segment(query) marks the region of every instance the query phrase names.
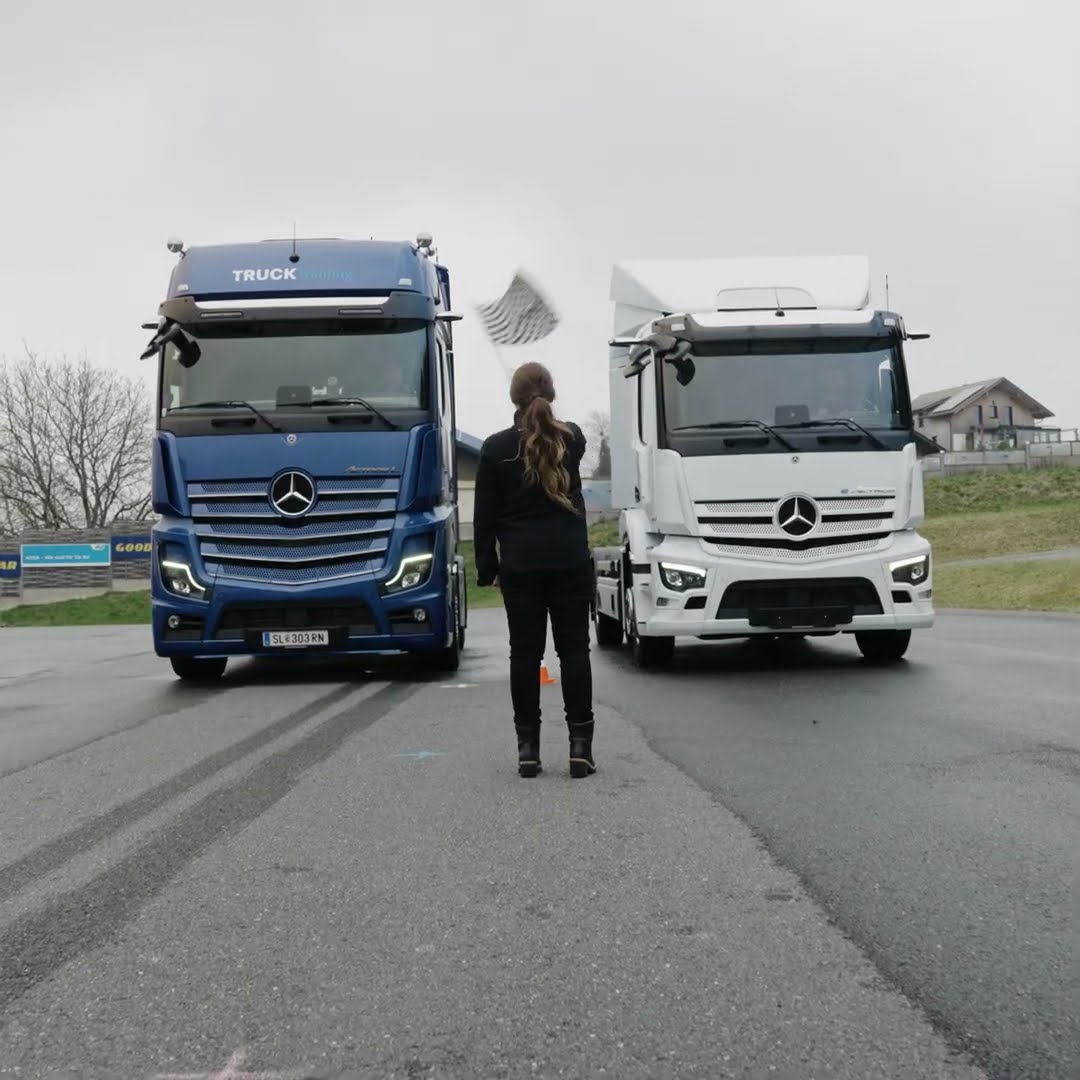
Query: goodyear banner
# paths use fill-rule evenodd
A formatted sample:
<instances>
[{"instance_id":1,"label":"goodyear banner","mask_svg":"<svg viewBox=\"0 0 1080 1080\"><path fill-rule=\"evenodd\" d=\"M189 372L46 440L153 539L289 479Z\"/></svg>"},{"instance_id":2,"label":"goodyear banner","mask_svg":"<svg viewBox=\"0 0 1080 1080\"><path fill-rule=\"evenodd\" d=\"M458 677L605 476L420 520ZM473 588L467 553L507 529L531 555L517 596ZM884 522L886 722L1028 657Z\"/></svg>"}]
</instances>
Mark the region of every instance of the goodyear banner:
<instances>
[{"instance_id":1,"label":"goodyear banner","mask_svg":"<svg viewBox=\"0 0 1080 1080\"><path fill-rule=\"evenodd\" d=\"M131 535L113 536L112 541L112 558L114 562L145 560L151 558L152 544L150 533L144 535Z\"/></svg>"},{"instance_id":2,"label":"goodyear banner","mask_svg":"<svg viewBox=\"0 0 1080 1080\"><path fill-rule=\"evenodd\" d=\"M107 543L37 543L21 545L21 560L24 568L46 568L84 566L98 567L109 566L111 562L111 546Z\"/></svg>"},{"instance_id":3,"label":"goodyear banner","mask_svg":"<svg viewBox=\"0 0 1080 1080\"><path fill-rule=\"evenodd\" d=\"M21 561L19 551L0 551L0 579L19 579L21 571L20 567Z\"/></svg>"}]
</instances>

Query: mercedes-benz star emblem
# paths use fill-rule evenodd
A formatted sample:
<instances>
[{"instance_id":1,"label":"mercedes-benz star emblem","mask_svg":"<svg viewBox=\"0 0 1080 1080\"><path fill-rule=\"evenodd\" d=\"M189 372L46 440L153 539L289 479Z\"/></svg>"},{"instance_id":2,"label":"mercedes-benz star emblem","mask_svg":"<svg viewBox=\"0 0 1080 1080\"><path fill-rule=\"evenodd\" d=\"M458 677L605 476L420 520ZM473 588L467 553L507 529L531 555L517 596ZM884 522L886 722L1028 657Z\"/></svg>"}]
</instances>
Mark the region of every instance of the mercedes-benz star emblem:
<instances>
[{"instance_id":1,"label":"mercedes-benz star emblem","mask_svg":"<svg viewBox=\"0 0 1080 1080\"><path fill-rule=\"evenodd\" d=\"M806 496L793 496L784 499L779 503L776 513L776 522L782 531L794 537L803 537L810 533L818 523L819 515L816 504Z\"/></svg>"},{"instance_id":2,"label":"mercedes-benz star emblem","mask_svg":"<svg viewBox=\"0 0 1080 1080\"><path fill-rule=\"evenodd\" d=\"M276 511L283 516L293 518L303 516L314 506L316 495L315 481L305 473L298 471L289 471L281 474L272 481L269 491L269 500Z\"/></svg>"}]
</instances>

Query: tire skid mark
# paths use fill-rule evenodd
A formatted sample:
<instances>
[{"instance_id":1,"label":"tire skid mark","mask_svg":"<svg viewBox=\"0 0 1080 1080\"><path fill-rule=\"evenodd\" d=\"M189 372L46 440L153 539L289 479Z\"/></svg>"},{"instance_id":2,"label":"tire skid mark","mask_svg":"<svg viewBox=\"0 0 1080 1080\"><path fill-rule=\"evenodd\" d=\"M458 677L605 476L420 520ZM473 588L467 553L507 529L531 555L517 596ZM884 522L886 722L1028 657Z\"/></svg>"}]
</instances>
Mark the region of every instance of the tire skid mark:
<instances>
[{"instance_id":1,"label":"tire skid mark","mask_svg":"<svg viewBox=\"0 0 1080 1080\"><path fill-rule=\"evenodd\" d=\"M278 802L300 779L305 772L326 759L350 737L374 723L400 705L419 689L418 684L391 683L321 724L299 742L275 752L238 781L210 793L126 857L82 886L47 902L41 909L18 918L0 936L0 1012L69 962L112 941L124 925L138 914L143 905L158 894L189 864L216 841L239 830Z\"/></svg>"},{"instance_id":2,"label":"tire skid mark","mask_svg":"<svg viewBox=\"0 0 1080 1080\"><path fill-rule=\"evenodd\" d=\"M7 866L0 866L0 903L8 900L34 881L58 869L73 858L177 798L188 790L340 701L358 689L357 684L345 684L313 700L286 716L190 766L170 779L111 809L88 820L74 829L38 846ZM185 709L206 701L202 696L199 702L184 702Z\"/></svg>"}]
</instances>

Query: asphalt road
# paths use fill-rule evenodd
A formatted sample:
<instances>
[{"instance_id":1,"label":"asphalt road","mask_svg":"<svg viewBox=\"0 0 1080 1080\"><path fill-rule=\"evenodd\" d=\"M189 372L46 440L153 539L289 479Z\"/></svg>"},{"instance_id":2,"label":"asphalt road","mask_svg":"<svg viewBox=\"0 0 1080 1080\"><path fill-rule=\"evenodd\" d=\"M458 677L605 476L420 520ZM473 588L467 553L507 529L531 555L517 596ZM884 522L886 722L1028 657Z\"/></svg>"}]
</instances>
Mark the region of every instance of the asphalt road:
<instances>
[{"instance_id":1,"label":"asphalt road","mask_svg":"<svg viewBox=\"0 0 1080 1080\"><path fill-rule=\"evenodd\" d=\"M400 667L236 665L216 690L183 688L150 652L144 629L0 631L0 1077L243 1078L485 1076L929 1077L1072 1077L1077 1032L1070 885L1075 858L1080 620L949 615L918 641L901 669L866 670L843 640L763 658L736 644L681 648L672 674L640 675L620 653L596 652L599 774L574 783L566 777L557 686L546 688L545 775L523 782L513 770L499 613L474 613L468 661L452 680L415 681Z\"/></svg>"}]
</instances>

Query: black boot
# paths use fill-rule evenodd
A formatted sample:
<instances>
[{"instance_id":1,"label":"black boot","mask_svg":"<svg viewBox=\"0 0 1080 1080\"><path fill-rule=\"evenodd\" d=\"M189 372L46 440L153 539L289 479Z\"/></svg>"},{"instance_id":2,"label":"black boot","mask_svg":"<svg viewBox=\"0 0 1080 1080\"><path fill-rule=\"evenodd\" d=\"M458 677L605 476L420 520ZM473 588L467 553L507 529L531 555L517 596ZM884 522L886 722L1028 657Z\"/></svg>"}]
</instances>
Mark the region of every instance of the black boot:
<instances>
[{"instance_id":1,"label":"black boot","mask_svg":"<svg viewBox=\"0 0 1080 1080\"><path fill-rule=\"evenodd\" d=\"M596 772L596 766L593 758L592 743L594 723L590 721L584 724L576 724L570 725L570 736L569 763L571 776L575 778L582 778Z\"/></svg>"},{"instance_id":2,"label":"black boot","mask_svg":"<svg viewBox=\"0 0 1080 1080\"><path fill-rule=\"evenodd\" d=\"M531 728L527 729L517 728L518 752L518 767L519 775L523 777L534 777L541 772L539 728Z\"/></svg>"}]
</instances>

